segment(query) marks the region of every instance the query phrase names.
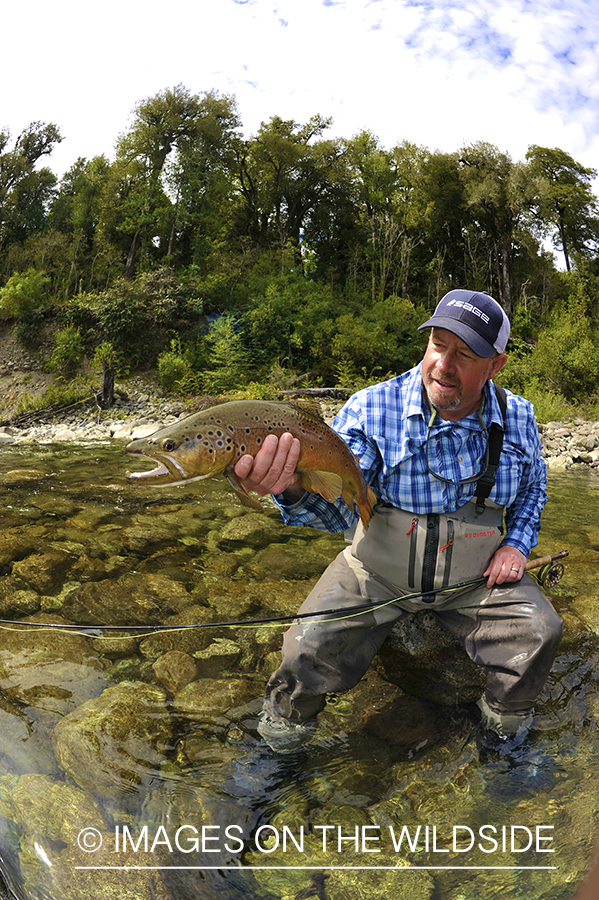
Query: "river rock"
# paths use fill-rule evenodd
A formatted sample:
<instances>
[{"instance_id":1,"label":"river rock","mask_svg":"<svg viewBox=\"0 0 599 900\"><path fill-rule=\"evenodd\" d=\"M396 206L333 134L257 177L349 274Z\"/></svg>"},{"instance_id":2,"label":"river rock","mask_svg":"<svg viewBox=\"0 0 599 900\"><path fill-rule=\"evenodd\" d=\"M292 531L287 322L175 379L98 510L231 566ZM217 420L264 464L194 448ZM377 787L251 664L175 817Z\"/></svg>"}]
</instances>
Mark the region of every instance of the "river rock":
<instances>
[{"instance_id":1,"label":"river rock","mask_svg":"<svg viewBox=\"0 0 599 900\"><path fill-rule=\"evenodd\" d=\"M66 596L63 606L63 614L79 624L133 625L150 625L162 622L170 615L179 612L192 603L192 597L180 582L175 582L159 574L131 575L120 577L116 582L107 579L83 585Z\"/></svg>"},{"instance_id":2,"label":"river rock","mask_svg":"<svg viewBox=\"0 0 599 900\"><path fill-rule=\"evenodd\" d=\"M279 517L275 518L259 512L251 512L235 518L227 523L220 532L217 543L224 549L234 549L241 546L263 547L269 544L281 534L282 524Z\"/></svg>"},{"instance_id":3,"label":"river rock","mask_svg":"<svg viewBox=\"0 0 599 900\"><path fill-rule=\"evenodd\" d=\"M158 681L170 696L174 695L198 676L198 665L192 656L179 650L171 650L158 658L152 667Z\"/></svg>"},{"instance_id":4,"label":"river rock","mask_svg":"<svg viewBox=\"0 0 599 900\"><path fill-rule=\"evenodd\" d=\"M351 843L344 845L342 854L343 864L331 869L332 853L339 854L336 839L336 829L333 825L333 838L329 840L326 852L322 848L323 838L319 835L309 835L299 850L289 839L285 848L266 845L266 850L262 852L255 851L247 855L247 864L259 866L254 875L260 885L274 896L288 898L325 897L329 900L386 900L430 900L435 891L435 881L429 873L412 871L393 871L393 869L403 869L409 865L405 858L391 852L385 852L388 848L372 826L365 834L375 838L364 846L376 856L376 864L366 863L364 858L372 853L363 853ZM343 833L355 834L356 828L349 825ZM263 866L264 855L268 857L268 866ZM267 831L263 843L269 839Z\"/></svg>"},{"instance_id":5,"label":"river rock","mask_svg":"<svg viewBox=\"0 0 599 900\"><path fill-rule=\"evenodd\" d=\"M165 885L162 872L155 870L161 866L168 867L172 862L172 855L161 846L152 852L145 852L142 844L139 850L132 849L129 844L126 851L119 852L117 857L119 869L110 869L115 864L114 833L107 832L102 835L103 846L99 853L84 852L75 841L54 858L48 878L53 897L63 900L98 900L99 896L105 900L172 900L176 895ZM83 868L90 865L90 856L93 860L93 865L106 866L106 870L100 872ZM216 895L206 894L206 900L212 900ZM193 894L179 894L182 898Z\"/></svg>"},{"instance_id":6,"label":"river rock","mask_svg":"<svg viewBox=\"0 0 599 900\"><path fill-rule=\"evenodd\" d=\"M51 740L45 723L42 718L26 715L21 707L8 701L4 698L0 698L0 757L4 771L20 774L34 772L51 775L57 775L59 770L53 752Z\"/></svg>"},{"instance_id":7,"label":"river rock","mask_svg":"<svg viewBox=\"0 0 599 900\"><path fill-rule=\"evenodd\" d=\"M207 647L215 635L213 629L209 628L191 626L211 623L215 617L215 611L199 605L188 606L182 613L167 618L163 623L168 630L158 631L143 638L139 648L141 653L146 659L155 660L164 653L175 650L190 654Z\"/></svg>"},{"instance_id":8,"label":"river rock","mask_svg":"<svg viewBox=\"0 0 599 900\"><path fill-rule=\"evenodd\" d=\"M404 617L394 625L374 660L381 675L415 697L449 705L476 701L482 694L486 679L485 669L475 665L469 658L456 638L440 625L432 613L426 612Z\"/></svg>"},{"instance_id":9,"label":"river rock","mask_svg":"<svg viewBox=\"0 0 599 900\"><path fill-rule=\"evenodd\" d=\"M183 718L221 728L226 727L234 716L234 710L243 706L255 698L257 692L256 685L247 679L231 678L216 678L200 679L189 684L175 695L173 702L174 709Z\"/></svg>"},{"instance_id":10,"label":"river rock","mask_svg":"<svg viewBox=\"0 0 599 900\"><path fill-rule=\"evenodd\" d=\"M123 682L113 687L109 687L98 697L83 704L59 722L54 731L53 742L57 759L62 767L84 791L104 799L118 801L127 793L145 791L155 784L159 776L159 767L170 745L172 737L172 722L167 709L165 693L160 687L139 682Z\"/></svg>"},{"instance_id":11,"label":"river rock","mask_svg":"<svg viewBox=\"0 0 599 900\"><path fill-rule=\"evenodd\" d=\"M28 831L32 834L45 837L52 841L60 841L68 844L75 840L82 829L93 825L97 828L103 828L104 822L101 808L92 797L75 787L42 774L24 774L18 779L10 793L11 813L10 817L20 829Z\"/></svg>"},{"instance_id":12,"label":"river rock","mask_svg":"<svg viewBox=\"0 0 599 900\"><path fill-rule=\"evenodd\" d=\"M273 573L277 573L284 579L294 580L307 579L321 575L324 570L334 558L339 548L332 551L328 543L321 547L319 540L314 540L306 544L302 543L273 544L257 552L255 556L244 565L244 569L257 580L267 580L272 578Z\"/></svg>"},{"instance_id":13,"label":"river rock","mask_svg":"<svg viewBox=\"0 0 599 900\"><path fill-rule=\"evenodd\" d=\"M40 594L53 594L62 586L65 574L73 563L74 559L69 554L55 550L51 550L47 552L34 554L21 561L13 563L13 575L19 578Z\"/></svg>"},{"instance_id":14,"label":"river rock","mask_svg":"<svg viewBox=\"0 0 599 900\"><path fill-rule=\"evenodd\" d=\"M160 526L155 520L152 524L144 525L138 524L122 530L121 537L124 546L128 549L137 553L144 554L148 554L160 549L172 540L172 534L170 530Z\"/></svg>"},{"instance_id":15,"label":"river rock","mask_svg":"<svg viewBox=\"0 0 599 900\"><path fill-rule=\"evenodd\" d=\"M39 529L15 528L0 534L0 567L6 567L14 561L23 559L36 551L39 537L45 533L45 529L41 529L41 534Z\"/></svg>"},{"instance_id":16,"label":"river rock","mask_svg":"<svg viewBox=\"0 0 599 900\"><path fill-rule=\"evenodd\" d=\"M106 685L102 662L91 646L87 637L58 629L13 630L0 632L0 689L10 701L66 715L81 703L100 693ZM39 614L31 619L40 623L61 624L60 619Z\"/></svg>"},{"instance_id":17,"label":"river rock","mask_svg":"<svg viewBox=\"0 0 599 900\"><path fill-rule=\"evenodd\" d=\"M0 617L18 619L35 613L40 607L40 598L38 594L31 590L23 590L21 585L10 576L0 579Z\"/></svg>"},{"instance_id":18,"label":"river rock","mask_svg":"<svg viewBox=\"0 0 599 900\"><path fill-rule=\"evenodd\" d=\"M234 640L217 638L206 648L194 653L199 678L218 678L237 663L241 655L241 648Z\"/></svg>"}]
</instances>

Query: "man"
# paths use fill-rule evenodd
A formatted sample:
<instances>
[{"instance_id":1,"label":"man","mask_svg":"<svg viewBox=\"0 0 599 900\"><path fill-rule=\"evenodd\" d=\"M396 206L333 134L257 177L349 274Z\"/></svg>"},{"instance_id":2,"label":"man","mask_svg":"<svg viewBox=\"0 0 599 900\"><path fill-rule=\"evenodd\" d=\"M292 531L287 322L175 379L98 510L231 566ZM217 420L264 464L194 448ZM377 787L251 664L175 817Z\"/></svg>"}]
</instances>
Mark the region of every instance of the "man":
<instances>
[{"instance_id":1,"label":"man","mask_svg":"<svg viewBox=\"0 0 599 900\"><path fill-rule=\"evenodd\" d=\"M296 623L284 635L282 664L269 681L259 731L270 747L281 752L293 752L313 735L328 693L348 690L360 680L395 620L420 608L434 611L441 623L460 639L469 657L488 671L485 693L479 702L484 728L502 745L523 734L550 669L561 637L561 619L523 566L539 532L541 511L546 501L546 472L531 403L495 386L491 380L505 364L510 323L499 304L487 294L455 289L444 296L431 318L420 327L431 331L422 363L402 376L357 392L342 408L333 425L352 450L379 501L367 531L358 522L353 541L327 569L299 611L340 610L336 614ZM353 527L358 517L339 500L330 504L319 495L304 493L295 470L300 442L288 434L268 437L256 457L243 456L235 468L246 489L273 495L287 523L339 531ZM480 576L485 582L456 592L443 589ZM352 616L352 608L369 602L374 608Z\"/></svg>"}]
</instances>

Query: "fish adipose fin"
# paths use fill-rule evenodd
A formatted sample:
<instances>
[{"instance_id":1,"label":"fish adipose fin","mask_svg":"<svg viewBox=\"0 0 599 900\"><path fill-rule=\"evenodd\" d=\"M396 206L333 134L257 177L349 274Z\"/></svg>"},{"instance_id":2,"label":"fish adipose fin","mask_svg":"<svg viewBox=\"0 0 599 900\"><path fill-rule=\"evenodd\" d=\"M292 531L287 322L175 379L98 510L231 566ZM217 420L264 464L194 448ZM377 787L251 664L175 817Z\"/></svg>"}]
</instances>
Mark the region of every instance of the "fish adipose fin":
<instances>
[{"instance_id":1,"label":"fish adipose fin","mask_svg":"<svg viewBox=\"0 0 599 900\"><path fill-rule=\"evenodd\" d=\"M333 502L339 498L342 494L343 486L343 482L340 476L328 471L304 470L300 471L302 485L306 491L320 494L323 498L329 502Z\"/></svg>"},{"instance_id":2,"label":"fish adipose fin","mask_svg":"<svg viewBox=\"0 0 599 900\"><path fill-rule=\"evenodd\" d=\"M250 496L242 486L233 468L232 467L228 467L223 471L241 504L246 507L256 510L262 511L263 509L258 500Z\"/></svg>"}]
</instances>

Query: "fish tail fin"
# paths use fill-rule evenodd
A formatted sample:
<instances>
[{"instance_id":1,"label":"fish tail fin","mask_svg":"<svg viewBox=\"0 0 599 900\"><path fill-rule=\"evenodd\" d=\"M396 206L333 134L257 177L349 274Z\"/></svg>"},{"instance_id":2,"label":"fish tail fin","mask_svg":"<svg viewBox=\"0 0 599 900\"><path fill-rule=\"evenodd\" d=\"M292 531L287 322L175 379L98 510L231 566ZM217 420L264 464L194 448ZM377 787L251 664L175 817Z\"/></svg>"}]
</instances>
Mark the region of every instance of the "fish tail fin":
<instances>
[{"instance_id":1,"label":"fish tail fin","mask_svg":"<svg viewBox=\"0 0 599 900\"><path fill-rule=\"evenodd\" d=\"M373 506L378 502L376 496L370 487L366 484L366 490L363 497L357 502L358 509L361 521L366 531L374 512Z\"/></svg>"},{"instance_id":2,"label":"fish tail fin","mask_svg":"<svg viewBox=\"0 0 599 900\"><path fill-rule=\"evenodd\" d=\"M364 481L361 490L357 490L348 481L345 485L341 497L350 510L354 510L354 501L357 507L359 515L366 531L373 514L373 507L377 500L376 496L370 487Z\"/></svg>"}]
</instances>

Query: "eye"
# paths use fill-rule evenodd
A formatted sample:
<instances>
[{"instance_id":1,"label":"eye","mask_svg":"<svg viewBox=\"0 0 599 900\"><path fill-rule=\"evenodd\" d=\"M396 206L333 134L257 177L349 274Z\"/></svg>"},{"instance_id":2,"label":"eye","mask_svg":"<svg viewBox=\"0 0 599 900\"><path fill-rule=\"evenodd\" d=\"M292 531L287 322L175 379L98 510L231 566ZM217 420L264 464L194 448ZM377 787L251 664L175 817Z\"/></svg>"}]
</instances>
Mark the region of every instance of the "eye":
<instances>
[{"instance_id":1,"label":"eye","mask_svg":"<svg viewBox=\"0 0 599 900\"><path fill-rule=\"evenodd\" d=\"M165 439L162 441L161 448L166 451L170 452L175 450L177 446L177 442L172 439Z\"/></svg>"}]
</instances>

